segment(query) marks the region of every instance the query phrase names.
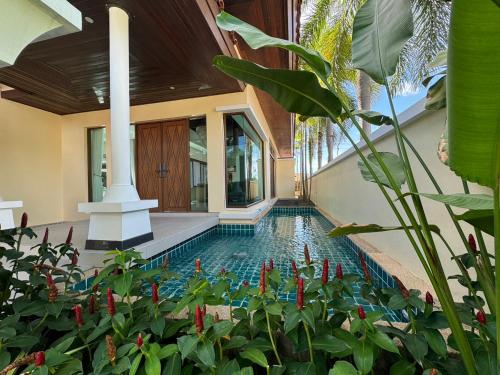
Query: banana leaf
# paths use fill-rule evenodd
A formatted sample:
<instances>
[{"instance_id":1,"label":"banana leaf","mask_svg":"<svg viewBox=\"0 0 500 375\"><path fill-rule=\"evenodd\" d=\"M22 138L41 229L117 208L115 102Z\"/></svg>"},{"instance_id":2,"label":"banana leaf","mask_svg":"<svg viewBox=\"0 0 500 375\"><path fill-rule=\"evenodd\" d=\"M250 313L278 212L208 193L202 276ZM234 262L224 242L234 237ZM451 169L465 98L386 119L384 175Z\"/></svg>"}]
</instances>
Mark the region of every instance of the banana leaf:
<instances>
[{"instance_id":1,"label":"banana leaf","mask_svg":"<svg viewBox=\"0 0 500 375\"><path fill-rule=\"evenodd\" d=\"M453 1L449 38L447 84L447 99L449 135L449 166L456 174L470 181L493 188L500 174L500 9L492 0Z\"/></svg>"}]
</instances>

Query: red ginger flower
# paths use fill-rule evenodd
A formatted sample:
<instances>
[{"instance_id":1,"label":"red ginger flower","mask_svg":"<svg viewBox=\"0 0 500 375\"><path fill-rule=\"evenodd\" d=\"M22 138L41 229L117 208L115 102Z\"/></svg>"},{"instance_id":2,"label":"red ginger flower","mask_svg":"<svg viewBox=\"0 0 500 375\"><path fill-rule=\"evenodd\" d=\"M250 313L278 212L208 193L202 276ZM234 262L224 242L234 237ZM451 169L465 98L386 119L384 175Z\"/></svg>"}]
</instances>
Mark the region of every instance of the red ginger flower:
<instances>
[{"instance_id":1,"label":"red ginger flower","mask_svg":"<svg viewBox=\"0 0 500 375\"><path fill-rule=\"evenodd\" d=\"M81 305L75 305L73 308L73 312L74 310L76 324L77 324L79 328L84 324Z\"/></svg>"},{"instance_id":2,"label":"red ginger flower","mask_svg":"<svg viewBox=\"0 0 500 375\"><path fill-rule=\"evenodd\" d=\"M304 305L304 280L303 278L299 278L298 281L297 286L296 305L299 310L303 309Z\"/></svg>"},{"instance_id":3,"label":"red ginger flower","mask_svg":"<svg viewBox=\"0 0 500 375\"><path fill-rule=\"evenodd\" d=\"M244 287L248 287L249 286L249 282L246 280L245 281L244 280L242 284Z\"/></svg>"},{"instance_id":4,"label":"red ginger flower","mask_svg":"<svg viewBox=\"0 0 500 375\"><path fill-rule=\"evenodd\" d=\"M484 326L487 322L487 319L485 313L482 311L478 311L476 315L476 318L479 323Z\"/></svg>"},{"instance_id":5,"label":"red ginger flower","mask_svg":"<svg viewBox=\"0 0 500 375\"><path fill-rule=\"evenodd\" d=\"M343 278L343 271L342 266L339 262L339 264L337 264L336 269L336 275L337 279L342 280Z\"/></svg>"},{"instance_id":6,"label":"red ginger flower","mask_svg":"<svg viewBox=\"0 0 500 375\"><path fill-rule=\"evenodd\" d=\"M366 282L370 283L371 281L371 276L369 272L368 267L365 260L364 256L362 252L360 252L359 255L359 257L362 269L364 274L365 280Z\"/></svg>"},{"instance_id":7,"label":"red ginger flower","mask_svg":"<svg viewBox=\"0 0 500 375\"><path fill-rule=\"evenodd\" d=\"M203 305L202 312L202 317L205 318L207 311L207 309L206 305Z\"/></svg>"},{"instance_id":8,"label":"red ginger flower","mask_svg":"<svg viewBox=\"0 0 500 375\"><path fill-rule=\"evenodd\" d=\"M474 234L469 234L468 238L468 242L471 249L474 253L478 253L476 241L474 236L472 235Z\"/></svg>"},{"instance_id":9,"label":"red ginger flower","mask_svg":"<svg viewBox=\"0 0 500 375\"><path fill-rule=\"evenodd\" d=\"M109 360L112 364L114 367L116 360L116 347L113 341L113 340L112 336L108 335L106 335L105 340L106 341L107 355Z\"/></svg>"},{"instance_id":10,"label":"red ginger flower","mask_svg":"<svg viewBox=\"0 0 500 375\"><path fill-rule=\"evenodd\" d=\"M66 245L70 245L72 240L73 232L73 226L71 226L68 233L67 238L65 242Z\"/></svg>"},{"instance_id":11,"label":"red ginger flower","mask_svg":"<svg viewBox=\"0 0 500 375\"><path fill-rule=\"evenodd\" d=\"M155 283L153 283L151 287L152 289L152 300L153 304L157 304L159 299L158 292L158 285Z\"/></svg>"},{"instance_id":12,"label":"red ginger flower","mask_svg":"<svg viewBox=\"0 0 500 375\"><path fill-rule=\"evenodd\" d=\"M45 352L41 351L35 353L35 365L36 367L40 367L44 365L45 363Z\"/></svg>"},{"instance_id":13,"label":"red ginger flower","mask_svg":"<svg viewBox=\"0 0 500 375\"><path fill-rule=\"evenodd\" d=\"M195 310L195 321L196 331L199 335L200 334L203 332L204 326L203 320L202 311L199 305L197 303Z\"/></svg>"},{"instance_id":14,"label":"red ginger flower","mask_svg":"<svg viewBox=\"0 0 500 375\"><path fill-rule=\"evenodd\" d=\"M328 283L329 271L329 262L327 258L325 258L323 262L322 279L322 284L325 285Z\"/></svg>"},{"instance_id":15,"label":"red ginger flower","mask_svg":"<svg viewBox=\"0 0 500 375\"><path fill-rule=\"evenodd\" d=\"M274 262L272 258L271 258L269 262L269 272L273 270L274 268Z\"/></svg>"},{"instance_id":16,"label":"red ginger flower","mask_svg":"<svg viewBox=\"0 0 500 375\"><path fill-rule=\"evenodd\" d=\"M73 252L71 260L71 265L76 266L78 263L78 254L75 250L75 252Z\"/></svg>"},{"instance_id":17,"label":"red ginger flower","mask_svg":"<svg viewBox=\"0 0 500 375\"><path fill-rule=\"evenodd\" d=\"M259 287L259 292L260 294L264 294L266 290L266 274L265 276L266 269L266 265L264 261L261 268L260 276Z\"/></svg>"},{"instance_id":18,"label":"red ginger flower","mask_svg":"<svg viewBox=\"0 0 500 375\"><path fill-rule=\"evenodd\" d=\"M309 251L308 246L306 243L304 246L304 256L306 265L309 266L311 262L310 254Z\"/></svg>"},{"instance_id":19,"label":"red ginger flower","mask_svg":"<svg viewBox=\"0 0 500 375\"><path fill-rule=\"evenodd\" d=\"M433 305L434 303L433 297L431 293L427 291L425 297L426 303L430 305Z\"/></svg>"},{"instance_id":20,"label":"red ginger flower","mask_svg":"<svg viewBox=\"0 0 500 375\"><path fill-rule=\"evenodd\" d=\"M99 286L99 284L97 284L93 286L93 292L96 293L97 293ZM96 268L94 272L94 276L96 279L99 274L99 272Z\"/></svg>"},{"instance_id":21,"label":"red ginger flower","mask_svg":"<svg viewBox=\"0 0 500 375\"><path fill-rule=\"evenodd\" d=\"M224 267L222 267L220 273L222 274L220 275L225 275L226 273L226 271Z\"/></svg>"},{"instance_id":22,"label":"red ginger flower","mask_svg":"<svg viewBox=\"0 0 500 375\"><path fill-rule=\"evenodd\" d=\"M108 313L112 316L114 316L116 313L115 301L114 298L111 288L108 288L107 291L107 304Z\"/></svg>"},{"instance_id":23,"label":"red ginger flower","mask_svg":"<svg viewBox=\"0 0 500 375\"><path fill-rule=\"evenodd\" d=\"M143 344L143 339L141 333L139 333L136 340L136 344L138 348L141 348Z\"/></svg>"},{"instance_id":24,"label":"red ginger flower","mask_svg":"<svg viewBox=\"0 0 500 375\"><path fill-rule=\"evenodd\" d=\"M195 272L201 272L201 261L198 257L195 261Z\"/></svg>"},{"instance_id":25,"label":"red ginger flower","mask_svg":"<svg viewBox=\"0 0 500 375\"><path fill-rule=\"evenodd\" d=\"M54 282L52 277L51 274L47 274L47 286L50 288L53 284L54 286Z\"/></svg>"},{"instance_id":26,"label":"red ginger flower","mask_svg":"<svg viewBox=\"0 0 500 375\"><path fill-rule=\"evenodd\" d=\"M429 373L429 375L438 375L439 373L437 369L433 368L432 368Z\"/></svg>"},{"instance_id":27,"label":"red ginger flower","mask_svg":"<svg viewBox=\"0 0 500 375\"><path fill-rule=\"evenodd\" d=\"M43 245L46 245L48 243L48 239L49 231L47 227L45 230L44 236L42 242Z\"/></svg>"},{"instance_id":28,"label":"red ginger flower","mask_svg":"<svg viewBox=\"0 0 500 375\"><path fill-rule=\"evenodd\" d=\"M358 315L361 320L365 320L366 318L366 314L362 305L359 305L357 311L358 309Z\"/></svg>"},{"instance_id":29,"label":"red ginger flower","mask_svg":"<svg viewBox=\"0 0 500 375\"><path fill-rule=\"evenodd\" d=\"M408 290L399 278L393 275L394 276L392 276L397 285L400 292L404 299L408 299L410 296L410 294Z\"/></svg>"},{"instance_id":30,"label":"red ginger flower","mask_svg":"<svg viewBox=\"0 0 500 375\"><path fill-rule=\"evenodd\" d=\"M49 287L48 298L49 302L53 303L54 302L56 301L58 294L58 290L54 283Z\"/></svg>"},{"instance_id":31,"label":"red ginger flower","mask_svg":"<svg viewBox=\"0 0 500 375\"><path fill-rule=\"evenodd\" d=\"M296 263L293 259L292 264L292 269L293 277L296 284L297 282L299 277L298 270L296 264Z\"/></svg>"},{"instance_id":32,"label":"red ginger flower","mask_svg":"<svg viewBox=\"0 0 500 375\"><path fill-rule=\"evenodd\" d=\"M214 318L214 322L216 323L220 322L220 318L218 312L215 312Z\"/></svg>"},{"instance_id":33,"label":"red ginger flower","mask_svg":"<svg viewBox=\"0 0 500 375\"><path fill-rule=\"evenodd\" d=\"M25 211L22 215L21 219L20 228L26 228L28 223L28 216L26 212Z\"/></svg>"},{"instance_id":34,"label":"red ginger flower","mask_svg":"<svg viewBox=\"0 0 500 375\"><path fill-rule=\"evenodd\" d=\"M90 314L94 314L95 310L95 296L93 295L91 295L89 299L89 304L88 309Z\"/></svg>"}]
</instances>

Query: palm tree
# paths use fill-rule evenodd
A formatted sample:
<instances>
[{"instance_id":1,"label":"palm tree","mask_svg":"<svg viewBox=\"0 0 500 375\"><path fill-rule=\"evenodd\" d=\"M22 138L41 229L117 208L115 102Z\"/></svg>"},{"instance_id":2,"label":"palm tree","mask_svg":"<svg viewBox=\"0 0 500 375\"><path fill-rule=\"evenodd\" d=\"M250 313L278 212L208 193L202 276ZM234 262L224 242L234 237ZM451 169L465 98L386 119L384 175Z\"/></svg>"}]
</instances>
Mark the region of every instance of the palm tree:
<instances>
[{"instance_id":1,"label":"palm tree","mask_svg":"<svg viewBox=\"0 0 500 375\"><path fill-rule=\"evenodd\" d=\"M345 83L353 82L357 92L357 107L366 110L370 109L372 96L374 88L364 73L357 74L351 65L351 39L354 16L365 0L304 0L304 12L309 14L302 28L301 41L303 45L319 50L332 64L332 83L336 83L335 88L338 93L345 98L351 97ZM428 75L428 63L442 50L446 47L450 10L450 3L446 0L411 0L414 19L414 35L403 50L397 70L391 82L392 93L400 94L417 88L422 80ZM363 129L368 135L371 129L370 125L363 121Z\"/></svg>"}]
</instances>

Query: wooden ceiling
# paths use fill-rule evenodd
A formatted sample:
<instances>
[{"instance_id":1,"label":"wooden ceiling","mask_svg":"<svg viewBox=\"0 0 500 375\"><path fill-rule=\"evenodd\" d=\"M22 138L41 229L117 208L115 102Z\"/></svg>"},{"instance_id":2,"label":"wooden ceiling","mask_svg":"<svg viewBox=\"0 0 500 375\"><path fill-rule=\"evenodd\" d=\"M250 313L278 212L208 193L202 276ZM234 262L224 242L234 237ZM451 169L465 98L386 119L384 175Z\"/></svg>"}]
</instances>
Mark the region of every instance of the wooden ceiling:
<instances>
[{"instance_id":1,"label":"wooden ceiling","mask_svg":"<svg viewBox=\"0 0 500 375\"><path fill-rule=\"evenodd\" d=\"M216 0L68 0L92 21L84 21L83 31L54 39L31 44L23 52L13 66L0 69L0 83L14 88L1 94L4 98L62 115L109 108L109 42L107 5L111 2L119 4L130 13L130 89L131 105L136 105L240 91L244 88L243 84L232 79L212 67L212 57L218 54L237 56L230 36L217 28L214 19L219 10ZM226 0L226 10L275 36L287 38L293 28L293 9L289 3L297 0ZM278 151L281 157L291 156L292 123L290 115L284 111L265 93L259 92L258 97L277 143ZM253 51L240 41L238 48L244 57L270 67L290 67L291 59L285 51L269 50Z\"/></svg>"}]
</instances>

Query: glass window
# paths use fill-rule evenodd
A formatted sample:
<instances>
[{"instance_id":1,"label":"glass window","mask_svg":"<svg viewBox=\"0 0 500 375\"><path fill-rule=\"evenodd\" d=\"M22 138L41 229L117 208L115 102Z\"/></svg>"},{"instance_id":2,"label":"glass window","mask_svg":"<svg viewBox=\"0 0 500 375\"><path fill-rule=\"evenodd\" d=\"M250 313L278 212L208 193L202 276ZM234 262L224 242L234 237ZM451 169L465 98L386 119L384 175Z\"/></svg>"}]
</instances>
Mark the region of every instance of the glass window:
<instances>
[{"instance_id":1,"label":"glass window","mask_svg":"<svg viewBox=\"0 0 500 375\"><path fill-rule=\"evenodd\" d=\"M88 129L88 147L89 151L88 156L89 161L88 172L89 196L89 202L102 202L106 189L106 177L107 173L106 160L106 132L104 127L100 128L92 128Z\"/></svg>"},{"instance_id":2,"label":"glass window","mask_svg":"<svg viewBox=\"0 0 500 375\"><path fill-rule=\"evenodd\" d=\"M189 119L189 129L190 161L190 191L191 211L208 211L208 191L207 168L207 135L206 118L201 118Z\"/></svg>"},{"instance_id":3,"label":"glass window","mask_svg":"<svg viewBox=\"0 0 500 375\"><path fill-rule=\"evenodd\" d=\"M275 198L276 194L276 167L275 158L272 153L270 157L270 176L271 194L271 198Z\"/></svg>"},{"instance_id":4,"label":"glass window","mask_svg":"<svg viewBox=\"0 0 500 375\"><path fill-rule=\"evenodd\" d=\"M227 207L245 207L260 201L264 199L263 147L262 141L247 119L243 114L234 114L225 116L226 134L226 173L227 195Z\"/></svg>"}]
</instances>

